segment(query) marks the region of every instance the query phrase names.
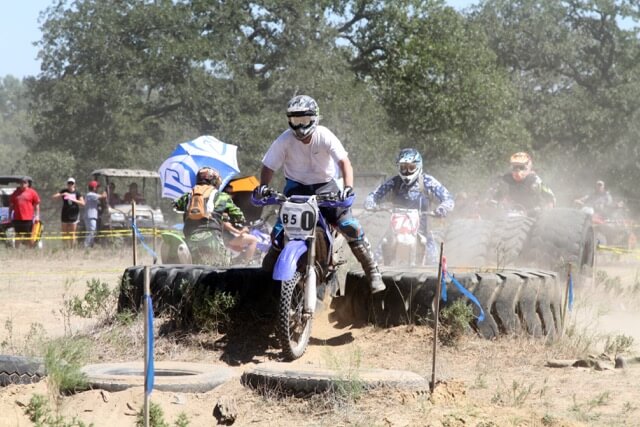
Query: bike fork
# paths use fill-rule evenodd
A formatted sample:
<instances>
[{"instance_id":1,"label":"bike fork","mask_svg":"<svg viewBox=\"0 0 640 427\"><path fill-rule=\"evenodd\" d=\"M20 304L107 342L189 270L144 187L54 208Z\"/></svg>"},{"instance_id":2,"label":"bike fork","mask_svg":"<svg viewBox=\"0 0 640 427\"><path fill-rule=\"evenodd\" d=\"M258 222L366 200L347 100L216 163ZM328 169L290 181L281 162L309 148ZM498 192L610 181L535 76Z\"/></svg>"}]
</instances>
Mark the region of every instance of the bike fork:
<instances>
[{"instance_id":1,"label":"bike fork","mask_svg":"<svg viewBox=\"0 0 640 427\"><path fill-rule=\"evenodd\" d=\"M304 290L304 316L312 317L315 310L316 300L316 283L317 279L314 266L315 260L315 232L312 238L311 236L307 241L308 248Z\"/></svg>"}]
</instances>

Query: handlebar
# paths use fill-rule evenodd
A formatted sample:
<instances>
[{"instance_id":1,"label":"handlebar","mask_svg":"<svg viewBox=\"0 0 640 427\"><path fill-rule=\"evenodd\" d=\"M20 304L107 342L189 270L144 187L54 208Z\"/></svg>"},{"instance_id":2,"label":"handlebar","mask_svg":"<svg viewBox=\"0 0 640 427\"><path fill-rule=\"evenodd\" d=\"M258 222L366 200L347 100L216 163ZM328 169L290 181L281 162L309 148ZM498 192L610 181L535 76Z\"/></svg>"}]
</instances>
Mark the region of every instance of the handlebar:
<instances>
[{"instance_id":1,"label":"handlebar","mask_svg":"<svg viewBox=\"0 0 640 427\"><path fill-rule=\"evenodd\" d=\"M257 206L278 205L286 201L297 201L304 202L313 196L305 195L295 195L287 196L277 191L273 190L269 196L265 198L256 197L252 193L252 203ZM319 207L324 207L333 208L342 207L346 208L350 207L355 199L355 195L352 195L343 201L339 193L333 192L329 193L321 193L315 195Z\"/></svg>"},{"instance_id":2,"label":"handlebar","mask_svg":"<svg viewBox=\"0 0 640 427\"><path fill-rule=\"evenodd\" d=\"M400 208L400 207L381 205L383 206L377 206L374 208L368 208L370 209L365 208L366 211L371 212L383 212L396 213L404 211L419 210L412 208ZM428 211L424 212L421 211L420 213L432 217L437 218L441 217L433 210Z\"/></svg>"}]
</instances>

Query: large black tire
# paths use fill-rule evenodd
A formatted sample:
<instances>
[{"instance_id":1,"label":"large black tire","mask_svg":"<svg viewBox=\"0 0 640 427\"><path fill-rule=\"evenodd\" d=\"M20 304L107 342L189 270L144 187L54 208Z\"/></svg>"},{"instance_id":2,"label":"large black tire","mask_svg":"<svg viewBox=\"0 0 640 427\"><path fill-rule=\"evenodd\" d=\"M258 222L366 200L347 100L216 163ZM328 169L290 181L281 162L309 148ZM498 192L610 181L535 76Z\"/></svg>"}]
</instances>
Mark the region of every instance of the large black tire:
<instances>
[{"instance_id":1,"label":"large black tire","mask_svg":"<svg viewBox=\"0 0 640 427\"><path fill-rule=\"evenodd\" d=\"M485 314L485 321L474 321L473 325L481 335L487 338L495 338L501 335L526 334L553 338L561 334L562 328L560 315L563 302L564 282L556 279L555 273L531 269L510 269L493 272L472 272L456 273L452 271L457 280L477 298ZM433 318L433 305L437 290L437 272L427 269L408 272L397 270L384 270L382 274L387 290L382 293L371 296L365 275L360 271L351 271L347 274L344 297L334 298L332 302L332 320L337 320L340 326L370 322L383 327L422 322L428 318ZM448 285L448 300L442 307L464 296L452 285ZM473 305L474 316L479 316L479 309Z\"/></svg>"},{"instance_id":2,"label":"large black tire","mask_svg":"<svg viewBox=\"0 0 640 427\"><path fill-rule=\"evenodd\" d=\"M490 253L486 256L491 263L486 266L494 266L498 268L517 266L520 255L529 236L531 228L535 220L532 218L518 215L501 218L495 221L493 228L492 241L490 248Z\"/></svg>"},{"instance_id":3,"label":"large black tire","mask_svg":"<svg viewBox=\"0 0 640 427\"><path fill-rule=\"evenodd\" d=\"M4 387L11 384L29 384L38 382L45 377L45 370L43 360L38 358L31 358L19 356L10 356L0 355L0 386Z\"/></svg>"},{"instance_id":4,"label":"large black tire","mask_svg":"<svg viewBox=\"0 0 640 427\"><path fill-rule=\"evenodd\" d=\"M278 310L278 320L276 332L285 360L291 361L300 358L304 353L308 345L312 326L312 319L310 315L305 315L304 310L304 276L297 270L293 278L281 284L281 292Z\"/></svg>"},{"instance_id":5,"label":"large black tire","mask_svg":"<svg viewBox=\"0 0 640 427\"><path fill-rule=\"evenodd\" d=\"M223 292L231 294L237 299L238 304L248 301L264 301L279 294L279 283L271 279L270 274L254 267L234 268L222 268L200 265L152 265L150 269L150 285L155 315L171 313L179 307L185 297L202 300L207 296L217 292ZM118 303L118 311L141 311L144 288L144 266L134 266L126 269L123 276ZM181 307L187 309L190 307Z\"/></svg>"},{"instance_id":6,"label":"large black tire","mask_svg":"<svg viewBox=\"0 0 640 427\"><path fill-rule=\"evenodd\" d=\"M490 264L491 258L492 237L494 225L492 221L472 219L459 219L453 221L447 228L444 239L444 246L447 259L448 265L459 267L483 267Z\"/></svg>"},{"instance_id":7,"label":"large black tire","mask_svg":"<svg viewBox=\"0 0 640 427\"><path fill-rule=\"evenodd\" d=\"M238 375L229 367L195 363L162 361L155 363L154 390L189 393L204 393L228 381ZM87 383L90 388L107 390L112 392L121 391L131 387L144 386L144 362L126 362L124 363L113 363L89 365L83 367L82 372L87 376Z\"/></svg>"},{"instance_id":8,"label":"large black tire","mask_svg":"<svg viewBox=\"0 0 640 427\"><path fill-rule=\"evenodd\" d=\"M586 213L576 209L558 208L542 212L531 231L529 239L520 257L520 264L529 265L558 272L562 280L566 275L568 263L572 266L576 282L590 277L593 273L595 254L595 238L591 216Z\"/></svg>"},{"instance_id":9,"label":"large black tire","mask_svg":"<svg viewBox=\"0 0 640 427\"><path fill-rule=\"evenodd\" d=\"M242 383L248 387L262 389L266 387L281 391L285 391L297 393L318 393L338 389L342 383L355 383L368 390L378 387L388 387L410 389L415 391L429 392L429 382L419 375L408 371L360 368L345 371L299 366L295 367L285 364L266 363L244 372L241 378Z\"/></svg>"}]
</instances>

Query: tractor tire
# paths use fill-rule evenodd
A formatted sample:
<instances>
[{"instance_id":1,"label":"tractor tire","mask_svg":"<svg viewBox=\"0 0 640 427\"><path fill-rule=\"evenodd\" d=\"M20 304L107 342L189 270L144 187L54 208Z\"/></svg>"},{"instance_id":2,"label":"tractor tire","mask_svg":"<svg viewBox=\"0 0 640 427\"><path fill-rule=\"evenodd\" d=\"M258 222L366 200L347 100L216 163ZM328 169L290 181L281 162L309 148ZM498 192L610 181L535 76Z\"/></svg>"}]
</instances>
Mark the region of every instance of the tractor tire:
<instances>
[{"instance_id":1,"label":"tractor tire","mask_svg":"<svg viewBox=\"0 0 640 427\"><path fill-rule=\"evenodd\" d=\"M521 253L529 237L531 228L536 219L524 216L514 216L512 217L507 217L496 220L493 227L493 233L490 251L487 255L487 259L491 261L488 265L494 266L498 268L513 267L517 265Z\"/></svg>"},{"instance_id":2,"label":"tractor tire","mask_svg":"<svg viewBox=\"0 0 640 427\"><path fill-rule=\"evenodd\" d=\"M278 297L280 288L279 282L273 281L270 275L259 268L252 267L236 268L223 268L200 265L152 265L150 269L150 287L155 316L167 313L174 313L179 310L183 319L188 321L191 315L190 311L193 307L192 303L185 304L185 299L192 301L204 301L206 297L218 292L231 294L235 297L237 302L236 306L240 306L246 302L258 304L267 300L271 297ZM134 266L126 269L123 276L118 303L118 311L132 311L137 312L141 310L144 292L144 266Z\"/></svg>"},{"instance_id":3,"label":"tractor tire","mask_svg":"<svg viewBox=\"0 0 640 427\"><path fill-rule=\"evenodd\" d=\"M507 269L496 272L469 272L457 273L450 271L459 282L476 297L483 309L486 318L481 322L474 320L472 325L483 337L491 339L504 335L514 335L525 334L552 339L562 334L561 310L563 306L564 282L556 279L556 275L549 271L526 269ZM425 269L413 271L386 270L381 273L387 289L383 292L371 296L366 277L362 271L351 271L347 274L344 297L333 298L331 320L338 322L338 327L371 323L383 327L423 322L428 318L433 319L433 305L437 290L437 272ZM442 302L442 308L460 298L466 298L449 282L447 303ZM473 304L474 316L479 317L480 310Z\"/></svg>"},{"instance_id":4,"label":"tractor tire","mask_svg":"<svg viewBox=\"0 0 640 427\"><path fill-rule=\"evenodd\" d=\"M45 377L45 371L43 359L34 358L30 358L19 356L12 356L0 355L0 387L7 386L13 384L29 384L38 382Z\"/></svg>"},{"instance_id":5,"label":"tractor tire","mask_svg":"<svg viewBox=\"0 0 640 427\"><path fill-rule=\"evenodd\" d=\"M161 391L188 393L204 393L238 376L230 367L196 363L168 361L157 361L154 366L155 370L153 389ZM89 365L84 366L81 370L86 376L88 386L92 389L101 389L112 392L117 392L133 387L141 387L145 384L143 362L123 362L121 363L112 363Z\"/></svg>"},{"instance_id":6,"label":"tractor tire","mask_svg":"<svg viewBox=\"0 0 640 427\"><path fill-rule=\"evenodd\" d=\"M493 228L493 222L487 220L465 219L459 219L453 221L447 228L444 239L444 247L446 252L448 265L458 267L482 267L491 264L491 251Z\"/></svg>"},{"instance_id":7,"label":"tractor tire","mask_svg":"<svg viewBox=\"0 0 640 427\"><path fill-rule=\"evenodd\" d=\"M260 390L267 388L276 390L304 394L319 393L338 389L346 384L359 384L365 391L379 387L403 389L408 389L415 392L429 392L429 382L418 374L408 371L404 371L369 368L359 368L352 371L343 372L336 370L302 366L292 366L288 364L266 363L246 371L242 374L241 381L245 386Z\"/></svg>"},{"instance_id":8,"label":"tractor tire","mask_svg":"<svg viewBox=\"0 0 640 427\"><path fill-rule=\"evenodd\" d=\"M595 257L595 247L596 243L591 216L579 210L564 208L558 208L544 211L533 226L529 239L520 257L520 264L533 266L558 272L560 281L565 279L567 272L567 265L572 264L574 282L584 282L592 276Z\"/></svg>"}]
</instances>

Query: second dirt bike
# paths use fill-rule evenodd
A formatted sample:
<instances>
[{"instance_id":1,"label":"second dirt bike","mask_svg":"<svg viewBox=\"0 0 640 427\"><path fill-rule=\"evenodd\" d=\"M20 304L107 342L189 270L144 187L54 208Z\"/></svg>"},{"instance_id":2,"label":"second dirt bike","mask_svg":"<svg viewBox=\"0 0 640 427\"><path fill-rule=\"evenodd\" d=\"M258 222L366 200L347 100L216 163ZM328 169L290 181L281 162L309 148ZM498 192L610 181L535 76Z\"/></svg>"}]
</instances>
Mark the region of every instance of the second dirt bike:
<instances>
[{"instance_id":1,"label":"second dirt bike","mask_svg":"<svg viewBox=\"0 0 640 427\"><path fill-rule=\"evenodd\" d=\"M214 265L208 260L198 255L200 251L196 246L201 246L196 243L188 242L181 230L177 229L162 231L161 261L165 264L205 264ZM210 231L203 232L201 238L205 240L210 239L216 239L214 246L206 242L202 247L217 247L217 253L205 258L210 258L215 259L215 265L225 266L243 263L244 252L235 251L229 248L225 248L216 233ZM262 256L268 249L270 245L270 231L268 226L262 218L248 223L249 233L258 239L257 249L252 262L258 263Z\"/></svg>"},{"instance_id":2,"label":"second dirt bike","mask_svg":"<svg viewBox=\"0 0 640 427\"><path fill-rule=\"evenodd\" d=\"M338 194L329 193L310 196L294 195L288 197L272 190L271 196L264 199L254 199L256 205L280 205L279 217L284 229L284 245L274 268L273 279L281 282L281 290L278 308L277 334L284 356L288 360L298 359L305 353L310 337L313 317L319 291L331 288L334 295L338 292L339 285L336 274L338 267L346 261L342 255L342 251L345 239L337 230L326 221L320 211L320 207L350 207L353 202L354 195L342 201Z\"/></svg>"}]
</instances>

